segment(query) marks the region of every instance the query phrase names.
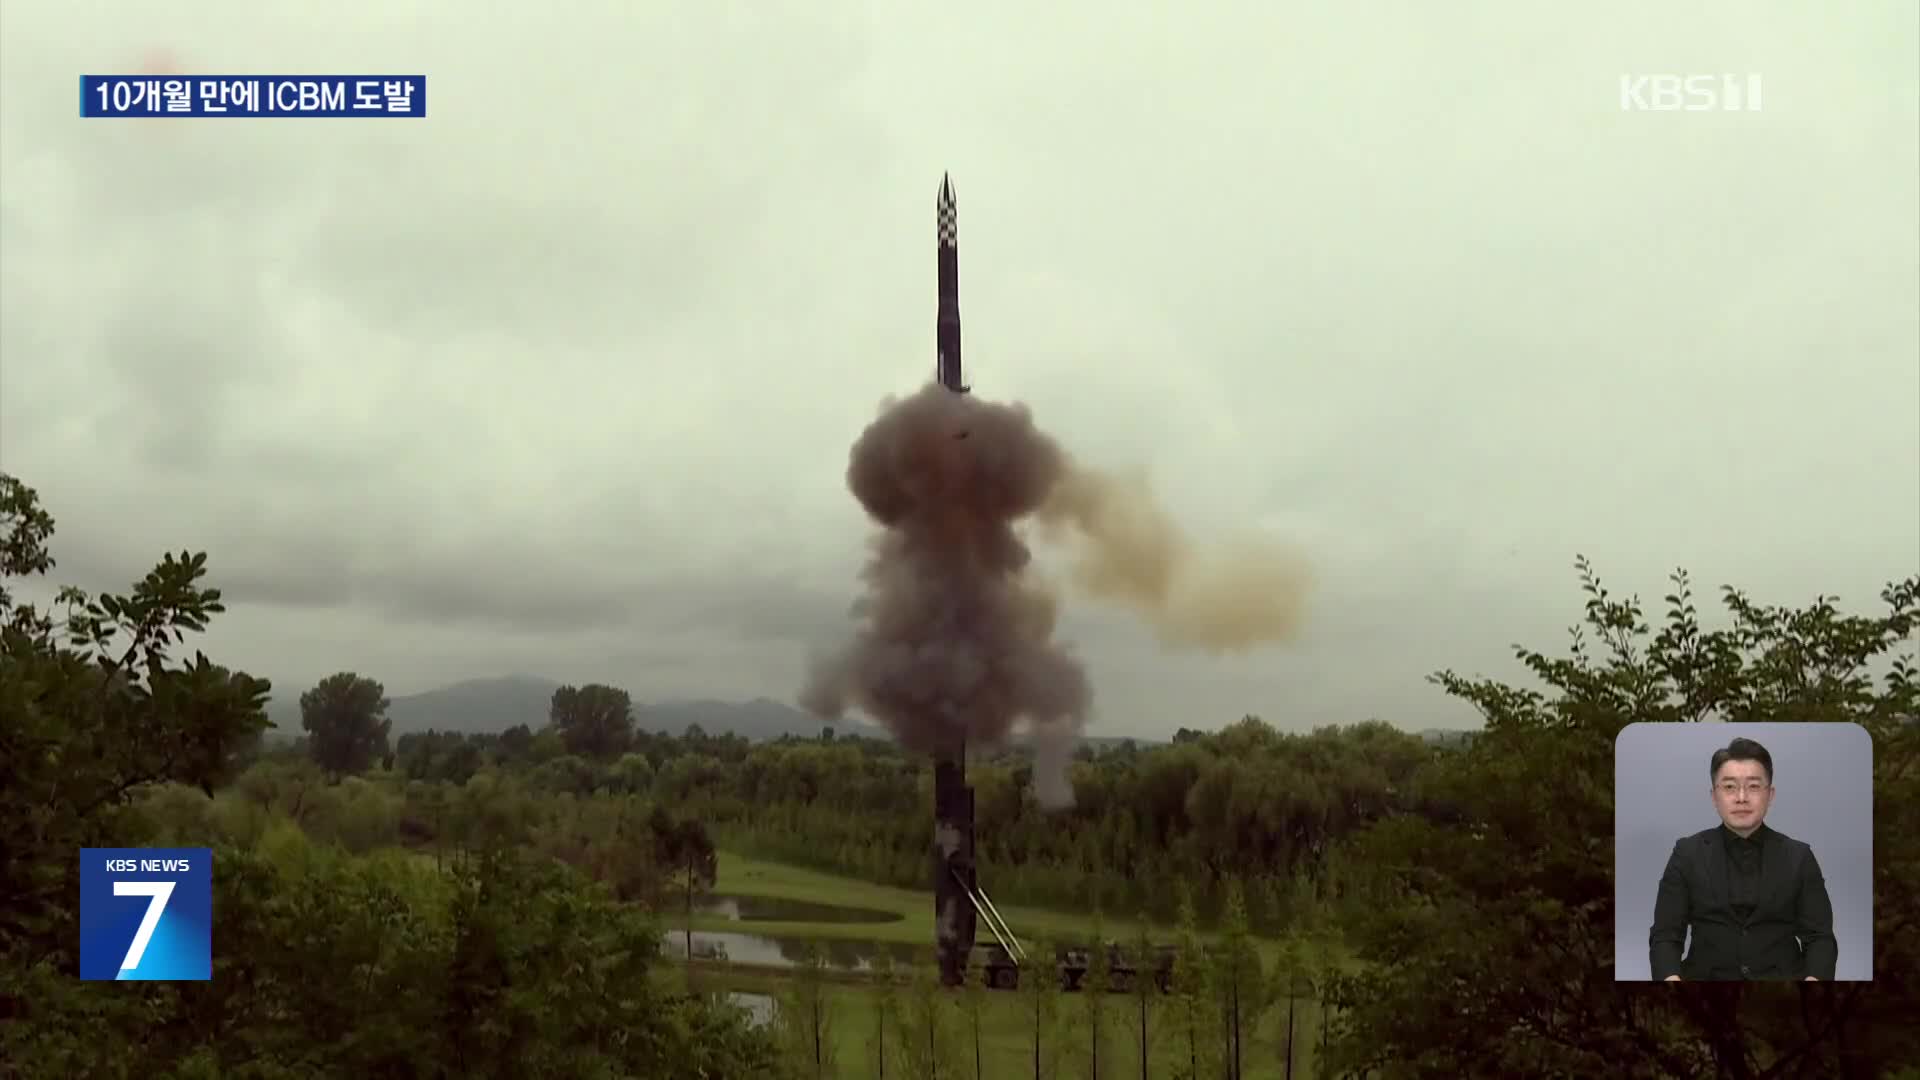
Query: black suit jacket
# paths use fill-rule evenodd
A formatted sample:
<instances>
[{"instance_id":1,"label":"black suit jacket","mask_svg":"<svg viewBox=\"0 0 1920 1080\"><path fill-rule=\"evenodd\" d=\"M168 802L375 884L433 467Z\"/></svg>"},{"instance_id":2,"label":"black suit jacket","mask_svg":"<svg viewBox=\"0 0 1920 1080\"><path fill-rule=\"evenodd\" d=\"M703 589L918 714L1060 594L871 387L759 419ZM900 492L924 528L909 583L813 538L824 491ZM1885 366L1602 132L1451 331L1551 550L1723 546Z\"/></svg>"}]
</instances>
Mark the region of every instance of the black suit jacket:
<instances>
[{"instance_id":1,"label":"black suit jacket","mask_svg":"<svg viewBox=\"0 0 1920 1080\"><path fill-rule=\"evenodd\" d=\"M1761 876L1755 909L1744 924L1737 919L1729 904L1728 859L1719 826L1677 840L1660 881L1650 935L1652 979L1659 981L1677 973L1683 981L1784 978L1833 980L1837 961L1837 944L1832 931L1832 908L1819 866L1809 845L1766 828L1761 853ZM1694 937L1684 960L1682 950L1689 927Z\"/></svg>"}]
</instances>

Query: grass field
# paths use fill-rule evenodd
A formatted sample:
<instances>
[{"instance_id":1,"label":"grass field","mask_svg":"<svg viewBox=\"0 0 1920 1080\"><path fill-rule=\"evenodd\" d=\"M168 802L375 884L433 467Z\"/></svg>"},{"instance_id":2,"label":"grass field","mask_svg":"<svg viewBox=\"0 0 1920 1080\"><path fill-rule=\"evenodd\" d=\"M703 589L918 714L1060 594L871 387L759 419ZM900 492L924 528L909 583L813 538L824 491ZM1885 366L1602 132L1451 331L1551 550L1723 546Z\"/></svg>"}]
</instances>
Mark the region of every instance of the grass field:
<instances>
[{"instance_id":1,"label":"grass field","mask_svg":"<svg viewBox=\"0 0 1920 1080\"><path fill-rule=\"evenodd\" d=\"M833 983L828 988L827 1027L836 1066L826 1074L836 1080L868 1080L879 1077L877 1031L879 1014L873 984ZM981 1017L980 1077L992 1080L1033 1075L1031 999L1017 993L989 992ZM1137 1007L1131 996L1107 995L1100 1075L1121 1080L1140 1077ZM1242 1036L1242 1075L1249 1080L1276 1080L1287 1075L1284 1064L1286 1015L1284 1002L1264 1013ZM1056 1047L1070 1055L1065 1067L1044 1073L1048 1076L1088 1076L1091 1042L1086 993L1062 994L1052 1036L1042 1044L1052 1054ZM1186 1064L1187 1048L1176 1026L1170 1002L1154 1000L1149 1013L1149 1067L1145 1075L1153 1080L1176 1075ZM941 1015L947 1049L942 1076L970 1080L975 1076L971 1030L957 991L942 991ZM778 996L792 986L787 978L764 970L729 970L720 966L703 966L695 980L700 989L737 991ZM1303 999L1296 1004L1293 1062L1295 1078L1312 1078L1321 1022L1317 1002ZM897 1054L902 1036L897 1027L887 1033L887 1077L909 1076ZM898 1024L899 1005L892 1010Z\"/></svg>"},{"instance_id":2,"label":"grass field","mask_svg":"<svg viewBox=\"0 0 1920 1080\"><path fill-rule=\"evenodd\" d=\"M933 940L932 892L897 888L720 851L714 893L790 900L895 913L899 918L885 922L733 920L724 916L695 913L691 929L793 939L834 939L889 942L931 948ZM827 972L828 1029L835 1067L824 1074L834 1080L880 1080L878 983L860 972ZM1034 1075L1032 999L1018 992L988 992L981 1015L979 1077L994 1080ZM660 979L707 992L741 992L780 998L796 986L792 971L721 962L662 965ZM1087 992L1060 993L1058 1014L1042 1047L1045 1061L1064 1051L1066 1059L1043 1073L1047 1076L1088 1076L1091 1041ZM1286 1072L1286 1004L1283 1000L1243 1023L1241 1075L1248 1080L1280 1080ZM1099 1074L1121 1080L1140 1077L1137 1003L1129 995L1107 995ZM1029 945L1048 939L1086 939L1092 924L1088 914L995 904L1020 939ZM1182 1074L1188 1052L1170 1001L1154 998L1148 1019L1149 1080ZM960 992L941 989L940 1016L947 1048L940 1076L960 1080L974 1077L974 1042ZM1318 1002L1306 997L1295 1002L1291 1076L1303 1080L1312 1077L1322 1022ZM899 986L886 1039L886 1077L909 1076L900 1052L900 1009L910 994ZM1104 934L1125 944L1139 931L1136 919L1107 918ZM1256 937L1252 943L1269 970L1281 952L1279 942ZM1156 943L1173 940L1174 927L1154 925L1148 933ZM663 915L663 928L680 931L688 922L671 910ZM1201 931L1202 939L1217 940L1217 933Z\"/></svg>"},{"instance_id":3,"label":"grass field","mask_svg":"<svg viewBox=\"0 0 1920 1080\"><path fill-rule=\"evenodd\" d=\"M722 851L714 892L871 909L899 915L891 922L735 921L722 916L694 914L692 929L802 939L847 939L892 942L932 948L933 928L932 893L885 886ZM879 1077L877 984L849 973L835 973L828 986L829 1031L838 1067L830 1075L845 1080ZM1032 1001L1017 992L989 992L980 1023L981 1076L998 1078L1032 1075ZM1115 1077L1139 1077L1137 1007L1130 996L1108 995L1100 1074ZM1284 1001L1264 1012L1243 1035L1243 1076L1252 1079L1285 1076L1286 1007ZM777 997L794 987L792 973L723 963L701 963L678 974L703 990L756 993ZM1087 914L998 905L1001 914L1023 942L1087 937L1092 923ZM1062 993L1055 1035L1043 1045L1071 1048L1074 1075L1087 1075L1091 1044L1087 993ZM1173 1021L1171 1002L1154 1001L1149 1020L1150 1078L1174 1075L1187 1054ZM973 1076L973 1042L959 992L942 990L944 1022L953 1045L947 1057L963 1069L954 1078ZM1296 1003L1293 1059L1294 1077L1310 1077L1321 1023L1317 1002L1306 998ZM1135 920L1108 918L1105 936L1130 942L1140 926ZM903 1062L891 1058L900 1033L889 1031L887 1076L905 1076ZM1254 939L1264 965L1273 965L1281 948L1276 941ZM1154 926L1148 931L1155 941L1172 940L1172 927ZM685 917L670 913L666 925L684 928Z\"/></svg>"},{"instance_id":4,"label":"grass field","mask_svg":"<svg viewBox=\"0 0 1920 1080\"><path fill-rule=\"evenodd\" d=\"M882 923L738 921L695 913L691 928L697 931L743 932L778 938L844 938L933 946L933 893L892 887L720 851L715 889L717 893L789 899L898 913L898 920ZM1022 943L1061 939L1085 939L1091 930L1090 915L1005 905L995 902L996 908ZM1104 936L1128 944L1140 928L1136 920L1107 916ZM1254 940L1263 962L1271 964L1279 954L1279 944L1268 939ZM1172 941L1173 927L1152 927L1148 932L1158 942ZM665 921L675 929L687 925L683 915L669 912ZM993 940L983 924L978 934L982 943ZM1210 940L1218 936L1204 931L1200 937Z\"/></svg>"}]
</instances>

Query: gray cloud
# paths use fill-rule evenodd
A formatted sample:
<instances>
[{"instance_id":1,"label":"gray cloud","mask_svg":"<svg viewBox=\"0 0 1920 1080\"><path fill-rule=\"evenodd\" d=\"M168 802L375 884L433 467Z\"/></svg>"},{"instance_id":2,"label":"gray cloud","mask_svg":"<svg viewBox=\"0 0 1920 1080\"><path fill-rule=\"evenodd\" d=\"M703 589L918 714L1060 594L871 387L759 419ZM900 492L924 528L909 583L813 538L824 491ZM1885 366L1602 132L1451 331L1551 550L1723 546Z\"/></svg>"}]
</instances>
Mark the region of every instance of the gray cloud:
<instances>
[{"instance_id":1,"label":"gray cloud","mask_svg":"<svg viewBox=\"0 0 1920 1080\"><path fill-rule=\"evenodd\" d=\"M1289 727L1378 716L1417 726L1463 718L1420 680L1438 666L1512 675L1509 642L1553 646L1580 609L1570 560L1585 551L1620 591L1657 597L1673 565L1787 603L1834 591L1858 605L1920 564L1920 115L1920 14L1901 2L1861 6L1850 20L1788 7L1619 5L1581 12L1521 4L1328 6L977 5L934 26L903 5L757 5L752 15L613 5L477 17L426 0L305 20L229 2L204 5L190 42L170 14L130 3L0 5L0 465L36 486L60 521L58 577L97 588L136 578L163 549L205 549L232 606L207 650L295 686L343 666L374 671L395 693L500 670L627 680L638 697L794 695L809 651L842 637L868 529L843 483L848 449L883 394L909 391L931 371L931 193L943 168L959 185L967 359L980 393L1022 401L1081 460L1141 469L1201 538L1259 526L1306 547L1316 564L1313 612L1299 644L1231 659L1172 657L1120 613L1076 602L1063 621L1095 685L1093 730L1161 732L1259 712ZM423 122L80 122L74 76L130 66L162 46L190 70L427 72L432 118ZM1623 72L1761 72L1762 113L1631 113L1617 107Z\"/></svg>"}]
</instances>

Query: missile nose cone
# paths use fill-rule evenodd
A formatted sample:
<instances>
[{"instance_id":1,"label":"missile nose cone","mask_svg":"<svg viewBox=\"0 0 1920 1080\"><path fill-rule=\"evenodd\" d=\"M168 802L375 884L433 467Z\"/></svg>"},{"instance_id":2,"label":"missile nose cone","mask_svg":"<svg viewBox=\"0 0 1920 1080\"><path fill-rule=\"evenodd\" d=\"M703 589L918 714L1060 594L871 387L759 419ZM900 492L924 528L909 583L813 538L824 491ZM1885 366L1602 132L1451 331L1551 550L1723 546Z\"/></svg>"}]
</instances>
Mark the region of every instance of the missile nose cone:
<instances>
[{"instance_id":1,"label":"missile nose cone","mask_svg":"<svg viewBox=\"0 0 1920 1080\"><path fill-rule=\"evenodd\" d=\"M943 178L936 202L936 214L938 245L943 250L955 248L957 241L956 209L953 192L949 177L943 173Z\"/></svg>"}]
</instances>

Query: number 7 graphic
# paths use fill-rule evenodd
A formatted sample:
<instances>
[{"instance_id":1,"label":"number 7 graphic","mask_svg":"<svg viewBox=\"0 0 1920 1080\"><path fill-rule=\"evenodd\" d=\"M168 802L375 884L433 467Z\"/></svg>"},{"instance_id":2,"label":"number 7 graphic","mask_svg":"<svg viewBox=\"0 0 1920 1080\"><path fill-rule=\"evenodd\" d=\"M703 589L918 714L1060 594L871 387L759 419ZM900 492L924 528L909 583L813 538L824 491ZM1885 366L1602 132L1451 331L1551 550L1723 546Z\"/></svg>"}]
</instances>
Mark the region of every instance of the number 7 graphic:
<instances>
[{"instance_id":1,"label":"number 7 graphic","mask_svg":"<svg viewBox=\"0 0 1920 1080\"><path fill-rule=\"evenodd\" d=\"M136 969L141 959L174 888L175 882L137 882L115 881L113 891L116 896L146 896L152 898L120 967L123 972Z\"/></svg>"}]
</instances>

